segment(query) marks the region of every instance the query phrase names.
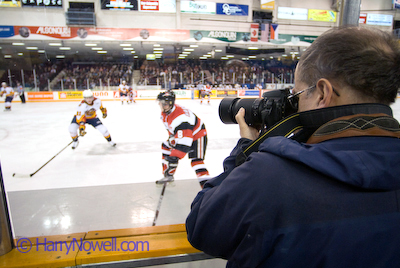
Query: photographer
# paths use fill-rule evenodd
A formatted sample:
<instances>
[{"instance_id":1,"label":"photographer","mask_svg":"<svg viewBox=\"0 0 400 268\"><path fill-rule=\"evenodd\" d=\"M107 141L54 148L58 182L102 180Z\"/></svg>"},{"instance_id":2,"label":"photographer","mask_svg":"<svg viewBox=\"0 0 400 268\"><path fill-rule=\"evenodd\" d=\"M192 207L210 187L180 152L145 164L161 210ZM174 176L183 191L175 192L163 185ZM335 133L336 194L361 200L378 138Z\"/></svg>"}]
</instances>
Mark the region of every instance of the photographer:
<instances>
[{"instance_id":1,"label":"photographer","mask_svg":"<svg viewBox=\"0 0 400 268\"><path fill-rule=\"evenodd\" d=\"M224 173L206 183L203 189L194 200L186 224L188 239L194 247L210 255L228 260L229 267L400 267L400 175L400 124L393 118L389 105L394 102L400 83L400 53L397 41L388 33L366 28L346 27L331 29L316 39L302 56L297 66L295 76L295 87L287 100L298 106L298 112L303 116L312 115L309 125L305 124L304 129L313 127L317 129L306 138L298 139L302 129L289 138L278 136L265 139L253 153L240 166L235 164L236 157L258 137L260 133L245 123L244 116L248 111L241 108L236 116L242 137L229 157L224 160Z\"/></svg>"}]
</instances>

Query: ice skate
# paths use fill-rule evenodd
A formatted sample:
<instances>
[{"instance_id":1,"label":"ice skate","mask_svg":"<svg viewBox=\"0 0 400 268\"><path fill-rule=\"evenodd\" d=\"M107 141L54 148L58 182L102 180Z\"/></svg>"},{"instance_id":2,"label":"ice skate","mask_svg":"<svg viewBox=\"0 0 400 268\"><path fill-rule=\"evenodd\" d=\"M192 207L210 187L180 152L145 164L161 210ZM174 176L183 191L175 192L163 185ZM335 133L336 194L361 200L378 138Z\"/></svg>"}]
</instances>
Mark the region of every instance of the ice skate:
<instances>
[{"instance_id":1,"label":"ice skate","mask_svg":"<svg viewBox=\"0 0 400 268\"><path fill-rule=\"evenodd\" d=\"M162 184L172 182L174 181L174 177L172 176L169 176L165 177L157 181L156 180L156 184Z\"/></svg>"},{"instance_id":2,"label":"ice skate","mask_svg":"<svg viewBox=\"0 0 400 268\"><path fill-rule=\"evenodd\" d=\"M75 141L73 141L72 145L72 149L78 148L76 147L79 145L79 141L77 140Z\"/></svg>"},{"instance_id":3,"label":"ice skate","mask_svg":"<svg viewBox=\"0 0 400 268\"><path fill-rule=\"evenodd\" d=\"M113 147L117 146L116 145L116 143L112 141L108 141L109 144Z\"/></svg>"}]
</instances>

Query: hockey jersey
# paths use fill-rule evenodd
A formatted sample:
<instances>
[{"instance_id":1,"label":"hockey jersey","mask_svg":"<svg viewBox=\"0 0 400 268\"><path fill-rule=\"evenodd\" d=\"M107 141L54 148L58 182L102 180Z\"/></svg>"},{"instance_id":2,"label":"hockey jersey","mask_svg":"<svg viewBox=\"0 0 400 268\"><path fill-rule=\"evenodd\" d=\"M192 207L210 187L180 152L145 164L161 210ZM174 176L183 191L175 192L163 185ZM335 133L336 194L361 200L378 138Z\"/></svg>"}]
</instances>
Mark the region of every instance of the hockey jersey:
<instances>
[{"instance_id":1,"label":"hockey jersey","mask_svg":"<svg viewBox=\"0 0 400 268\"><path fill-rule=\"evenodd\" d=\"M205 126L201 119L197 117L194 113L187 109L178 105L174 105L170 113L162 112L161 118L170 136L169 141L173 148L170 156L175 156L181 159L189 152L193 142L194 141L206 135L207 134Z\"/></svg>"},{"instance_id":2,"label":"hockey jersey","mask_svg":"<svg viewBox=\"0 0 400 268\"><path fill-rule=\"evenodd\" d=\"M86 119L92 119L97 117L96 110L101 110L104 114L105 110L105 109L102 105L102 103L100 99L94 98L94 102L90 105L84 100L79 104L77 109L76 120L78 124L81 122L86 122Z\"/></svg>"},{"instance_id":3,"label":"hockey jersey","mask_svg":"<svg viewBox=\"0 0 400 268\"><path fill-rule=\"evenodd\" d=\"M0 94L2 97L4 93L6 96L7 97L13 97L14 95L14 89L13 91L12 87L1 87L1 91Z\"/></svg>"},{"instance_id":4,"label":"hockey jersey","mask_svg":"<svg viewBox=\"0 0 400 268\"><path fill-rule=\"evenodd\" d=\"M119 87L119 92L125 94L127 94L129 90L129 86L125 84L124 86L124 84L120 84Z\"/></svg>"},{"instance_id":5,"label":"hockey jersey","mask_svg":"<svg viewBox=\"0 0 400 268\"><path fill-rule=\"evenodd\" d=\"M202 88L204 89L202 90L203 94L208 95L210 95L212 91L212 89L210 85L208 85Z\"/></svg>"}]
</instances>

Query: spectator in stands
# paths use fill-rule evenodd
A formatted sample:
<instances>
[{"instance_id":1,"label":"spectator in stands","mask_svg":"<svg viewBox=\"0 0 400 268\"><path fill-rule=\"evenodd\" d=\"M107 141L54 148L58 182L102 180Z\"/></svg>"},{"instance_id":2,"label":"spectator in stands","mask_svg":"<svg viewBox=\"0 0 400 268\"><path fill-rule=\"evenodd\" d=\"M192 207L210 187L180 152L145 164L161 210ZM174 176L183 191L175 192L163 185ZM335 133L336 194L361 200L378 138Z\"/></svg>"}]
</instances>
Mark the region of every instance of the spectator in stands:
<instances>
[{"instance_id":1,"label":"spectator in stands","mask_svg":"<svg viewBox=\"0 0 400 268\"><path fill-rule=\"evenodd\" d=\"M206 183L193 202L186 224L189 242L196 248L210 255L228 259L228 267L400 267L400 215L399 211L400 181L400 124L393 118L389 104L394 103L400 83L400 55L399 44L390 33L362 27L344 27L330 30L318 37L302 56L296 69L295 86L288 100L294 108L298 107L304 128L289 138L282 136L269 137L260 144L257 152L253 153L239 166L235 165L236 156L256 146L248 147L259 135L257 130L248 126L244 119L245 110L241 108L236 116L242 138L231 154L224 162L224 173ZM282 120L282 125L286 126L287 122Z\"/></svg>"}]
</instances>

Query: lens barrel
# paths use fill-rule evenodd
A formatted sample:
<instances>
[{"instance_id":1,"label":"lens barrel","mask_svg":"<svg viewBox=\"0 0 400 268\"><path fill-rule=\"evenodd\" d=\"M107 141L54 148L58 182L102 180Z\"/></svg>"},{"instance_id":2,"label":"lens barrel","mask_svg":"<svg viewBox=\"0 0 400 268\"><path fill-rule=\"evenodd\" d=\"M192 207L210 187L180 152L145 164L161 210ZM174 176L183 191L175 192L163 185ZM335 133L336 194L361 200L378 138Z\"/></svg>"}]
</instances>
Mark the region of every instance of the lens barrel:
<instances>
[{"instance_id":1,"label":"lens barrel","mask_svg":"<svg viewBox=\"0 0 400 268\"><path fill-rule=\"evenodd\" d=\"M242 99L237 97L227 97L221 100L219 107L219 115L222 122L226 124L237 124L235 117L240 108L243 107L245 110L245 120L248 125L252 126L256 126L261 124L260 103L263 100L260 98L246 98Z\"/></svg>"},{"instance_id":2,"label":"lens barrel","mask_svg":"<svg viewBox=\"0 0 400 268\"><path fill-rule=\"evenodd\" d=\"M288 101L288 97L290 93L289 87L284 89L274 90L268 91L263 93L262 98L251 98L227 97L222 100L219 107L219 115L222 122L226 124L237 124L235 117L241 107L245 108L245 120L248 125L257 128L257 129L265 127L267 128L273 125L285 117L298 111Z\"/></svg>"}]
</instances>

